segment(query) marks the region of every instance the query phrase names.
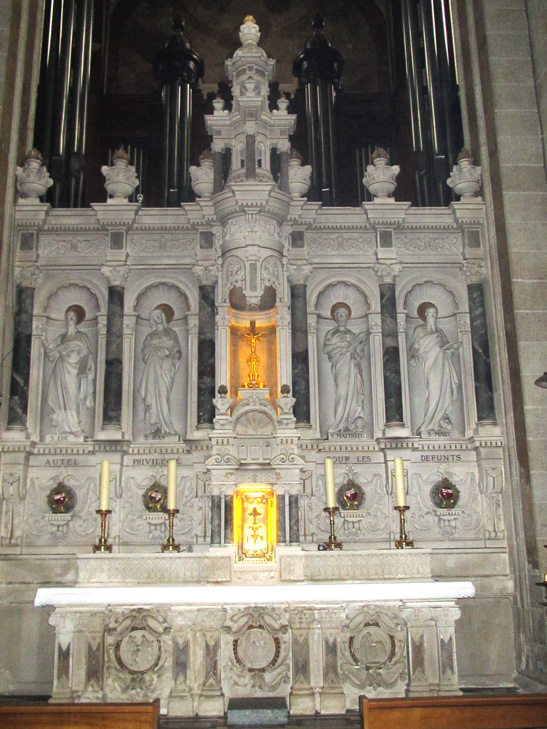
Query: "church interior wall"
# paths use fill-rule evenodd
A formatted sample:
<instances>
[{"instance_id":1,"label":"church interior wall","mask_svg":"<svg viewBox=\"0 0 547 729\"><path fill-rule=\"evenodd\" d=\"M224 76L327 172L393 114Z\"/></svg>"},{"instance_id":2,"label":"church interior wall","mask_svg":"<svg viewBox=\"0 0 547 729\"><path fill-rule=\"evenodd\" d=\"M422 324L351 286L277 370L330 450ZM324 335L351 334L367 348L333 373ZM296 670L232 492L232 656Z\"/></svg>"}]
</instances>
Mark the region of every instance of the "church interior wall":
<instances>
[{"instance_id":1,"label":"church interior wall","mask_svg":"<svg viewBox=\"0 0 547 729\"><path fill-rule=\"evenodd\" d=\"M460 686L514 687L517 669L541 680L547 651L537 569L547 573L547 445L544 430L547 400L533 383L546 366L545 242L547 234L545 160L537 114L545 108L545 41L537 32L545 12L536 1L458 2L453 3L469 29L465 78L475 95L467 121L469 138L476 140L482 166L486 215L462 224L456 207L439 215L439 228L432 233L431 211L425 212L422 230L416 228L420 210L399 211L393 235L402 270L396 277L398 338L401 350L404 422L413 453L400 452L409 471L410 530L422 547L432 547L432 576L442 579L472 579L477 591L472 605L461 600L462 615L456 624ZM188 222L198 206L175 211L140 210L127 226L123 261L112 256L99 207L83 212L74 231L55 209L36 227L36 250L24 251L19 244L17 267L28 272L38 255L42 271L35 292L28 435L22 447L7 435L2 455L3 518L0 569L0 644L21 644L0 671L0 694L48 694L52 691L55 637L45 610L31 607L38 584L74 585L78 580L78 554L88 550L97 533L96 500L99 458L111 458L115 501L110 528L118 552L146 555L158 550L166 534L155 515L142 513L143 494L156 483L165 484L166 459L174 454L179 465L180 540L200 554L218 537L218 552L228 529L211 526L211 495L224 499L234 486L233 462L209 477L207 462L212 452L207 433L197 427L198 280L193 267L210 265L221 252L199 250L199 231ZM306 533L300 544L309 551L329 532L322 501L324 485L318 441L324 440L334 411L329 360L323 350L326 335L332 327L331 306L341 300L350 303L352 330L367 333L365 429L359 446L329 440L341 483L350 476L366 490L369 513L362 524L345 519L343 538L358 548L382 549L398 535L387 486L393 453L384 439L383 369L378 265L394 262L376 244L379 227L347 210L348 232L329 228L329 219L346 211L321 210L314 216L312 203L293 207L293 230L305 229L306 264L312 268L308 283L311 426L302 437L306 480L286 470L286 538L290 530L289 497L301 492L298 522ZM52 436L44 400L52 371L42 346L63 331L64 294L75 293L66 304L83 303L88 315L81 328L88 336L96 369L97 399L83 420L84 429L97 438L94 448L82 441L63 448ZM424 397L419 372L410 361L410 345L417 325L416 304L427 299L438 307L440 325L450 341L460 337L463 346L453 355L456 375L463 384L453 414L454 432L467 443L431 444L416 439ZM178 437L151 444L143 428L143 409L136 389L143 373L142 346L150 328L149 314L159 303L173 306L172 326L181 345L181 362L189 362L188 374L177 378L172 397L181 405L172 419ZM498 418L505 442L496 430L479 432L472 383L473 372L466 265L483 259ZM126 265L124 323L124 394L119 442L113 448L102 428L102 385L109 281L101 269ZM69 485L79 498L78 518L55 520L42 506L59 480ZM430 491L441 477L449 477L462 493L459 512L451 519L431 511ZM217 387L230 373L228 334L219 335L217 346ZM28 12L28 3L0 1L0 54L7 49L2 25L8 13ZM0 100L11 98L17 69L6 63ZM274 393L290 378L290 367L279 353ZM481 231L483 248L470 254L464 236L470 228ZM5 231L10 227L13 189L3 188ZM229 312L221 267L217 291L219 312ZM0 164L14 180L14 157L1 152ZM283 249L291 264L301 265L299 249ZM202 230L211 228L210 211L204 203ZM475 45L474 27L485 34L486 46ZM3 275L9 267L10 248L3 245ZM280 252L277 240L266 237L270 252ZM268 360L284 345L271 341ZM483 54L479 65L471 72L473 54ZM251 438L239 438L240 447L252 449ZM263 462L260 471L270 479L276 478ZM6 130L7 104L3 103L2 130ZM236 236L225 234L228 252ZM350 256L359 250L359 271ZM182 223L183 235L168 229ZM7 319L12 304L3 301ZM37 32L30 21L28 35Z\"/></svg>"},{"instance_id":2,"label":"church interior wall","mask_svg":"<svg viewBox=\"0 0 547 729\"><path fill-rule=\"evenodd\" d=\"M475 61L473 85L475 94L469 117L471 137L480 145L483 169L486 173L484 188L488 225L498 244L489 248L492 271L492 297L502 305L492 311L494 320L503 317L500 344L508 349L509 357L496 356L497 387L505 413L506 434L508 438L507 462L512 492L509 508L515 503L515 571L526 573L525 563L545 565L545 550L543 546L544 516L545 443L544 438L545 400L534 384L545 358L545 299L542 290L545 274L545 162L541 139L541 88L535 84L533 60L536 64L536 75L544 73L545 65L541 52L531 53L530 42L537 47L536 29L532 30L533 18L538 19L537 10L533 3L485 2L469 8L465 20L476 34L477 46L471 41L471 56ZM538 627L539 611L533 598L517 615L517 635L534 630L539 655L544 655L544 636ZM523 653L519 641L520 666L524 667L530 659ZM464 3L458 3L458 10L465 14ZM535 586L531 585L531 595L535 595ZM530 580L523 575L517 579Z\"/></svg>"}]
</instances>

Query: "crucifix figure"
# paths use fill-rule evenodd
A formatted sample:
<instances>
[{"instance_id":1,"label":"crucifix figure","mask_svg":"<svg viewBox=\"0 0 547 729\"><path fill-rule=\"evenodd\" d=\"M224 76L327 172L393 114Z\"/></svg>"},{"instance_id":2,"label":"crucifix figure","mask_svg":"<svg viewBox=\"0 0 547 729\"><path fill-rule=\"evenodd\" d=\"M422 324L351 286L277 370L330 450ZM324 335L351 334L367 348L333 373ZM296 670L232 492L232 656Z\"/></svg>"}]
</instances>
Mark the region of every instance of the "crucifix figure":
<instances>
[{"instance_id":1,"label":"crucifix figure","mask_svg":"<svg viewBox=\"0 0 547 729\"><path fill-rule=\"evenodd\" d=\"M263 336L263 332L258 330L256 326L256 321L252 320L248 328L243 335L244 340L250 344L251 353L246 363L249 365L249 380L241 386L247 388L264 388L266 384L259 381L258 366L260 360L256 352L257 344Z\"/></svg>"}]
</instances>

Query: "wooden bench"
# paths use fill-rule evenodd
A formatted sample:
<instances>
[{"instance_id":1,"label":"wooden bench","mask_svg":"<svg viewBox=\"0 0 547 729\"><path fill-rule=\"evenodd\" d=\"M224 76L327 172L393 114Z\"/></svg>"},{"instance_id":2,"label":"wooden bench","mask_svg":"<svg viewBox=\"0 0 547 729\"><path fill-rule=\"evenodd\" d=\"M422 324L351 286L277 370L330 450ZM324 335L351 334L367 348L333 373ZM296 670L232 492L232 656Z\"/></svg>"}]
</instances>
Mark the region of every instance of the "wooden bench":
<instances>
[{"instance_id":1,"label":"wooden bench","mask_svg":"<svg viewBox=\"0 0 547 729\"><path fill-rule=\"evenodd\" d=\"M361 712L363 723L363 729L547 729L547 694L519 694L502 696L456 696L386 699L369 699L361 697Z\"/></svg>"},{"instance_id":2,"label":"wooden bench","mask_svg":"<svg viewBox=\"0 0 547 729\"><path fill-rule=\"evenodd\" d=\"M43 705L21 704L0 705L0 729L158 729L159 711L159 700L152 703L73 704L51 704Z\"/></svg>"}]
</instances>

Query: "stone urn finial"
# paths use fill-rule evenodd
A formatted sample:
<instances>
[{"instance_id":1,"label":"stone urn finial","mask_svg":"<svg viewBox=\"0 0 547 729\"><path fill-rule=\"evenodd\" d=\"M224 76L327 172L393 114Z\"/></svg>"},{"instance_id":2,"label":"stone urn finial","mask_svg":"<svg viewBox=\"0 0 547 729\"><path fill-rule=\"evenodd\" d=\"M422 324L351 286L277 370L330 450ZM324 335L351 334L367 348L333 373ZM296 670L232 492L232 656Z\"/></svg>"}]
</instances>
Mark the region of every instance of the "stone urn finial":
<instances>
[{"instance_id":1,"label":"stone urn finial","mask_svg":"<svg viewBox=\"0 0 547 729\"><path fill-rule=\"evenodd\" d=\"M468 199L479 196L481 185L481 167L474 164L472 153L467 148L462 148L460 153L449 177L447 183L459 197Z\"/></svg>"},{"instance_id":2,"label":"stone urn finial","mask_svg":"<svg viewBox=\"0 0 547 729\"><path fill-rule=\"evenodd\" d=\"M282 114L286 114L289 104L289 100L286 95L285 93L282 93L280 97L277 101L277 108L278 112Z\"/></svg>"},{"instance_id":3,"label":"stone urn finial","mask_svg":"<svg viewBox=\"0 0 547 729\"><path fill-rule=\"evenodd\" d=\"M16 171L17 187L19 195L18 203L31 204L40 204L40 199L54 183L49 175L47 169L43 164L43 159L41 154L38 150L34 148L26 154L23 167L16 167Z\"/></svg>"},{"instance_id":4,"label":"stone urn finial","mask_svg":"<svg viewBox=\"0 0 547 729\"><path fill-rule=\"evenodd\" d=\"M128 198L132 195L139 183L134 166L129 164L129 157L125 149L121 147L114 152L112 159L112 166L103 165L100 170L105 178L105 188L109 196L108 203L122 204L128 202Z\"/></svg>"},{"instance_id":5,"label":"stone urn finial","mask_svg":"<svg viewBox=\"0 0 547 729\"><path fill-rule=\"evenodd\" d=\"M214 165L212 152L208 148L200 155L200 166L191 165L189 169L192 187L197 197L204 198L209 198L213 194L214 186Z\"/></svg>"},{"instance_id":6,"label":"stone urn finial","mask_svg":"<svg viewBox=\"0 0 547 729\"><path fill-rule=\"evenodd\" d=\"M379 146L372 155L372 160L373 164L367 166L367 170L363 179L363 183L376 200L374 201L385 202L389 200L393 200L392 196L397 186L396 178L400 171L399 165L389 165L389 159L387 151Z\"/></svg>"},{"instance_id":7,"label":"stone urn finial","mask_svg":"<svg viewBox=\"0 0 547 729\"><path fill-rule=\"evenodd\" d=\"M257 45L260 38L260 32L259 27L252 15L247 15L244 19L243 23L240 27L240 31L239 35L242 45L254 44Z\"/></svg>"},{"instance_id":8,"label":"stone urn finial","mask_svg":"<svg viewBox=\"0 0 547 729\"><path fill-rule=\"evenodd\" d=\"M311 182L311 177L312 167L309 165L302 165L302 157L296 149L291 149L289 160L289 167L288 171L289 181L289 192L292 198L297 198L305 196L309 189Z\"/></svg>"}]
</instances>

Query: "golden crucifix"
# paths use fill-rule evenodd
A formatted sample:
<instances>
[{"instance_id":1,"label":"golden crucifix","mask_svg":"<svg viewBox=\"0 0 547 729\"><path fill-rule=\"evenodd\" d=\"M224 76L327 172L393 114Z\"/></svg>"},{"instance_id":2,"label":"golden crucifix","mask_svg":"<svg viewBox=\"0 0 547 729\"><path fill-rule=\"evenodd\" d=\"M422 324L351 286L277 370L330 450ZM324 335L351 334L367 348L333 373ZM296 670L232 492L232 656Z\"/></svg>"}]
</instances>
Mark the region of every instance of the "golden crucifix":
<instances>
[{"instance_id":1,"label":"golden crucifix","mask_svg":"<svg viewBox=\"0 0 547 729\"><path fill-rule=\"evenodd\" d=\"M242 384L243 387L248 388L263 388L267 385L259 381L258 366L260 360L256 352L257 343L260 341L264 333L258 330L256 326L256 320L251 320L249 327L245 332L243 336L244 340L249 342L251 351L249 358L247 359L247 363L249 366L249 378L247 382Z\"/></svg>"}]
</instances>

